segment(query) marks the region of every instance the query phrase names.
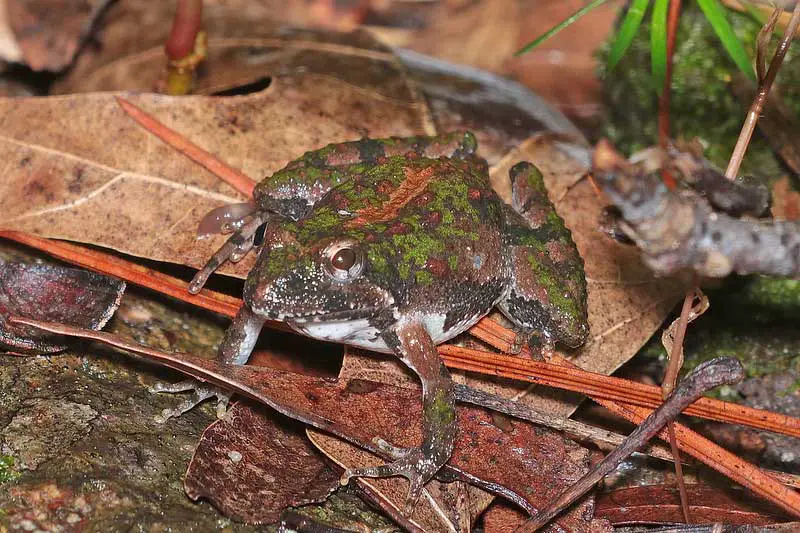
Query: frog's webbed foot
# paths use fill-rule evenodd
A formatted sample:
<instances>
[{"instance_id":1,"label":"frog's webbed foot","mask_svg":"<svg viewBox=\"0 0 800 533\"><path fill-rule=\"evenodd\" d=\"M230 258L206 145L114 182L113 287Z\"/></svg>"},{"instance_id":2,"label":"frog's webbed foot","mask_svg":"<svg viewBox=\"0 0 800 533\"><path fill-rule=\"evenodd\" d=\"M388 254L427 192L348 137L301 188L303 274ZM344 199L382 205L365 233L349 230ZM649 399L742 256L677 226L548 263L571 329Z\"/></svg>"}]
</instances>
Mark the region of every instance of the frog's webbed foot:
<instances>
[{"instance_id":1,"label":"frog's webbed foot","mask_svg":"<svg viewBox=\"0 0 800 533\"><path fill-rule=\"evenodd\" d=\"M217 397L216 413L218 418L222 418L227 413L227 407L231 394L220 389L202 384L194 380L186 380L172 384L160 383L156 383L148 390L153 393L176 393L189 391L193 391L192 396L188 398L173 408L167 408L154 418L159 423L164 423L171 418L176 418L187 412L205 400L213 397Z\"/></svg>"},{"instance_id":2,"label":"frog's webbed foot","mask_svg":"<svg viewBox=\"0 0 800 533\"><path fill-rule=\"evenodd\" d=\"M189 293L196 294L201 290L210 276L227 260L238 262L252 248L255 236L259 227L267 221L269 214L265 212L255 212L244 219L228 222L226 227L239 228L227 241L207 262L195 275L188 287Z\"/></svg>"},{"instance_id":3,"label":"frog's webbed foot","mask_svg":"<svg viewBox=\"0 0 800 533\"><path fill-rule=\"evenodd\" d=\"M343 486L353 477L368 477L375 478L399 476L405 477L409 482L409 488L405 504L404 512L408 517L412 512L422 493L424 486L436 473L440 467L423 448L397 448L390 445L381 439L376 439L380 447L398 459L393 462L378 466L353 469L347 469L339 480Z\"/></svg>"},{"instance_id":4,"label":"frog's webbed foot","mask_svg":"<svg viewBox=\"0 0 800 533\"><path fill-rule=\"evenodd\" d=\"M222 364L229 364L242 365L246 363L253 349L265 319L253 313L247 305L242 305L227 331L221 343L218 359ZM193 391L193 395L172 409L164 409L159 417L155 417L158 422L162 423L170 418L177 417L190 410L203 401L212 397L217 397L216 413L218 418L222 418L226 413L231 393L193 380L187 380L172 384L157 383L149 389L153 393L162 392L175 393L189 391Z\"/></svg>"},{"instance_id":5,"label":"frog's webbed foot","mask_svg":"<svg viewBox=\"0 0 800 533\"><path fill-rule=\"evenodd\" d=\"M528 346L531 359L535 361L549 361L555 351L555 340L550 336L541 332L529 332L525 338Z\"/></svg>"},{"instance_id":6,"label":"frog's webbed foot","mask_svg":"<svg viewBox=\"0 0 800 533\"><path fill-rule=\"evenodd\" d=\"M526 345L528 345L534 334L533 330L516 326L513 331L514 333L514 339L508 349L508 353L514 355L518 355Z\"/></svg>"}]
</instances>

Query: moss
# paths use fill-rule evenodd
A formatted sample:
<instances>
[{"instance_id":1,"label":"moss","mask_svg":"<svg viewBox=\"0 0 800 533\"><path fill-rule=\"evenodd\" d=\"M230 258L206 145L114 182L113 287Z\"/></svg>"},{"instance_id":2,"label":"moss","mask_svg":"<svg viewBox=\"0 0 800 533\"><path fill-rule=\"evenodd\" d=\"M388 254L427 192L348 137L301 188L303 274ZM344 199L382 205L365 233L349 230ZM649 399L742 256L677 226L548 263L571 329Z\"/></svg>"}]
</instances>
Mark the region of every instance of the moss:
<instances>
[{"instance_id":1,"label":"moss","mask_svg":"<svg viewBox=\"0 0 800 533\"><path fill-rule=\"evenodd\" d=\"M298 239L302 242L310 242L317 239L321 236L330 235L342 225L342 217L330 207L326 206L315 210L312 217L303 220L297 224L298 228Z\"/></svg>"},{"instance_id":2,"label":"moss","mask_svg":"<svg viewBox=\"0 0 800 533\"><path fill-rule=\"evenodd\" d=\"M447 260L449 268L453 271L455 271L458 267L458 256L454 254L452 254L448 256Z\"/></svg>"},{"instance_id":3,"label":"moss","mask_svg":"<svg viewBox=\"0 0 800 533\"><path fill-rule=\"evenodd\" d=\"M431 255L440 254L444 251L444 243L436 237L430 236L423 233L414 233L412 234L401 234L392 236L392 241L395 247L400 252L400 258L398 266L398 271L403 279L408 279L411 274L412 269L424 266Z\"/></svg>"},{"instance_id":4,"label":"moss","mask_svg":"<svg viewBox=\"0 0 800 533\"><path fill-rule=\"evenodd\" d=\"M568 293L562 279L559 275L560 273L549 268L538 258L537 254L530 252L528 255L528 261L532 271L536 277L538 284L546 290L550 306L554 307L569 317L572 322L580 321L582 317L580 307L577 302L567 296Z\"/></svg>"},{"instance_id":5,"label":"moss","mask_svg":"<svg viewBox=\"0 0 800 533\"><path fill-rule=\"evenodd\" d=\"M22 475L14 468L15 462L13 457L9 455L0 455L0 484L17 480Z\"/></svg>"},{"instance_id":6,"label":"moss","mask_svg":"<svg viewBox=\"0 0 800 533\"><path fill-rule=\"evenodd\" d=\"M698 137L707 145L706 156L719 167L724 168L731 153L743 121L747 104L739 103L729 89L730 80L739 70L723 49L718 38L698 7L692 1L682 10L675 52L675 64L671 95L672 136L687 139ZM609 117L599 134L609 138L627 154L657 143L657 100L650 73L649 16L644 21L629 51L612 73L606 70L608 47L602 51L601 72ZM756 134L744 160L741 173L776 178L782 174L782 165L763 138ZM800 112L800 63L787 57L778 79L785 102L796 112ZM748 53L754 54L754 40L761 26L747 15L733 11L726 11L727 17ZM789 55L798 53L790 49Z\"/></svg>"},{"instance_id":7,"label":"moss","mask_svg":"<svg viewBox=\"0 0 800 533\"><path fill-rule=\"evenodd\" d=\"M687 332L685 371L689 371L704 361L721 356L735 357L743 363L747 377L754 378L772 374L789 372L800 375L800 334L795 326L800 318L800 282L793 280L774 279L761 276L732 277L716 288L707 292L712 306L706 314L690 326ZM651 341L643 352L651 355L658 354L666 361L666 355L660 347L660 332Z\"/></svg>"},{"instance_id":8,"label":"moss","mask_svg":"<svg viewBox=\"0 0 800 533\"><path fill-rule=\"evenodd\" d=\"M416 284L427 285L433 282L433 275L427 271L421 270L416 272L415 276Z\"/></svg>"}]
</instances>

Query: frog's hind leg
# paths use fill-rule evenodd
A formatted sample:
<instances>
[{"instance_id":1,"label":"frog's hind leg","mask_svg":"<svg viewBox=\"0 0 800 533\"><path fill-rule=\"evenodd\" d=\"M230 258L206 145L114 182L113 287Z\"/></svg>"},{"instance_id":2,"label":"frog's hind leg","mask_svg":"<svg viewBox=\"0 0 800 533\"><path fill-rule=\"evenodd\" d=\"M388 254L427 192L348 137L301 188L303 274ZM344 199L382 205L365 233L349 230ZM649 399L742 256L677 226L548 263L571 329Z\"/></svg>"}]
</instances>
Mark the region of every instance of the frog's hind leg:
<instances>
[{"instance_id":1,"label":"frog's hind leg","mask_svg":"<svg viewBox=\"0 0 800 533\"><path fill-rule=\"evenodd\" d=\"M408 479L410 484L404 512L409 515L422 493L424 486L450 458L454 445L457 424L455 416L454 397L454 386L449 374L439 358L436 348L429 334L421 324L415 322L402 325L384 335L386 342L404 362L418 374L422 383L423 421L423 441L421 446L407 449L395 448L381 439L375 439L380 448L395 458L393 462L379 466L346 470L342 477L343 484L353 477L381 477L402 476Z\"/></svg>"},{"instance_id":2,"label":"frog's hind leg","mask_svg":"<svg viewBox=\"0 0 800 533\"><path fill-rule=\"evenodd\" d=\"M268 213L259 211L252 214L249 220L240 227L227 241L207 262L195 275L189 285L188 289L190 293L195 294L201 290L210 276L223 264L228 260L235 262L239 261L252 247L254 238L260 226L266 223L269 217Z\"/></svg>"}]
</instances>

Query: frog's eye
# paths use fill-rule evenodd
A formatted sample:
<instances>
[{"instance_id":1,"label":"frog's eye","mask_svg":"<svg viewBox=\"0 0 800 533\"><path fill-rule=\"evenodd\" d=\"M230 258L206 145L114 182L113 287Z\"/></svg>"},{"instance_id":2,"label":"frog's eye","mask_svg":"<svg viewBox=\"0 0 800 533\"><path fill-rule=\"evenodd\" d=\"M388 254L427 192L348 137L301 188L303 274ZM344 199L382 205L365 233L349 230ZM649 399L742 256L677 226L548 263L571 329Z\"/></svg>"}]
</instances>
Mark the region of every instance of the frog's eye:
<instances>
[{"instance_id":1,"label":"frog's eye","mask_svg":"<svg viewBox=\"0 0 800 533\"><path fill-rule=\"evenodd\" d=\"M345 281L356 277L362 273L364 264L362 252L355 243L347 241L340 241L331 244L323 251L324 264L329 274L335 279L341 281Z\"/></svg>"}]
</instances>

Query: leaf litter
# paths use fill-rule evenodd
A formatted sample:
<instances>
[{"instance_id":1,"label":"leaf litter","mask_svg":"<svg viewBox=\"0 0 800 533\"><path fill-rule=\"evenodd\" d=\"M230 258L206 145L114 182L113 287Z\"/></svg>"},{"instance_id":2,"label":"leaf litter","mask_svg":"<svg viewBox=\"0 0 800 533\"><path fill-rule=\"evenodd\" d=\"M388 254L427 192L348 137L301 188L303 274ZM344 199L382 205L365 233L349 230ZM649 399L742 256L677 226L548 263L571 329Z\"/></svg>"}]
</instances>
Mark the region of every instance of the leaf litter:
<instances>
[{"instance_id":1,"label":"leaf litter","mask_svg":"<svg viewBox=\"0 0 800 533\"><path fill-rule=\"evenodd\" d=\"M195 166L188 165L181 155L171 154L162 146L151 139L142 140L142 131L137 133L127 129L128 124L122 124L115 112L107 102L101 102L106 111L102 112L114 119L107 122L108 128L103 131L112 131L130 135L137 142L131 143L138 149L137 160L133 162L134 156L127 154L114 154L111 162L105 162L101 159L101 166L99 170L106 170L102 165L117 173L112 176L95 177L90 171L89 179L94 179L95 187L82 197L78 194L68 198L66 202L59 204L55 204L56 211L41 214L42 217L61 215L68 213L72 216L72 227L73 233L80 233L84 228L85 221L71 212L74 207L80 207L84 204L73 205L69 202L77 202L93 193L99 198L108 199L104 196L108 191L116 193L125 188L120 185L130 182L135 183L133 194L124 190L120 192L124 201L116 205L122 213L120 219L122 223L116 223L112 220L104 223L109 227L107 233L113 234L114 228L120 234L126 237L139 237L139 232L145 233L145 228L158 228L151 235L156 234L164 228L164 221L170 232L166 236L166 241L175 240L179 243L163 242L143 242L138 244L147 252L138 254L125 250L133 254L157 259L169 256L165 261L174 261L178 258L182 258L177 262L196 265L203 262L209 253L199 250L193 255L192 249L203 248L202 243L200 247L187 236L193 235L194 228L189 224L187 220L202 216L208 209L204 207L194 209L195 204L199 203L208 206L202 202L209 199L220 200L223 195L226 201L234 201L240 198L224 186L213 180L206 180L206 173ZM178 101L171 102L162 97L147 97L133 100L155 115L161 120L181 131L192 132L188 137L197 141L201 145L219 154L223 154L225 159L244 170L250 175L258 176L267 174L304 150L296 146L306 146L310 149L347 135L358 136L365 134L361 124L351 126L352 133L343 133L346 129L340 124L334 124L340 128L332 127L333 133L329 131L318 132L315 138L312 132L311 141L303 135L299 135L299 139L286 154L283 159L279 159L274 162L274 167L262 167L254 163L257 157L264 158L261 153L251 158L241 154L242 147L238 144L258 146L256 142L252 140L251 131L245 119L241 123L237 117L242 116L235 113L215 113L219 108L201 99L196 100L196 107L191 106L190 99L184 99L182 104ZM643 303L634 298L626 301L627 305L623 305L628 315L620 317L616 315L618 321L608 324L601 324L604 328L595 336L595 327L593 323L593 339L595 347L598 353L603 353L603 349L607 350L611 361L599 361L597 366L616 367L632 355L638 347L637 342L642 343L661 322L671 306L661 294L651 295L646 290L637 292L643 295L645 302L644 308L647 316L642 319L641 308L635 307ZM56 159L62 159L56 163L63 165L56 170L48 167L44 162L35 170L42 171L47 175L53 173L57 178L61 175L72 175L80 181L85 171L79 165L85 162L81 158L89 160L89 164L93 162L92 158L102 152L97 145L93 148L84 148L84 155L77 155L78 163L76 170L74 163L70 150L74 140L62 138L50 139L45 135L43 139L36 138L37 142L46 144L35 144L30 138L25 138L21 141L15 138L10 140L10 144L15 148L21 150L28 148L45 148L45 154ZM398 103L394 101L388 101L396 106L390 111L383 109L387 116L398 117L398 110L404 110L410 122L398 127L397 122L385 130L391 130L391 134L409 134L402 131L418 131L428 127L424 111L424 107L410 99L410 103ZM307 91L312 84L304 83L304 76L296 76L291 79L286 93L280 93L282 81L278 80L277 89L272 83L267 91L245 98L250 98L252 104L261 104L273 102L285 102L287 94L294 97ZM129 213L128 208L133 204L152 205L156 199L160 198L161 192L165 189L169 193L182 189L184 194L189 196L190 200L183 203L176 197L180 195L171 195L168 202L164 202L154 208L155 214L150 215L138 213ZM634 276L625 281L620 281L619 267L617 267L609 278L596 280L598 285L606 283L613 285L621 285L626 288L642 286L646 287L653 282ZM217 117L217 126L227 130L221 133L207 130L212 129L199 126L209 116ZM57 112L45 113L46 117L51 120L59 113L70 107L80 107L81 100L77 99L69 102ZM173 204L177 202L179 206L190 206L178 220L173 219L172 214L176 212ZM609 338L616 336L619 332L625 334L619 337L618 344L621 348L617 353L613 351ZM149 168L143 170L139 165L144 161L151 161L155 159L156 172L154 175ZM225 133L236 137L237 143L231 148L219 139L225 139ZM340 83L332 83L325 87L334 93L339 94L338 90L344 85ZM571 179L567 180L570 186L581 187L581 181L575 186L579 172L574 172ZM126 239L118 238L116 242L113 235L104 235L100 237L116 243ZM215 103L223 108L229 103L227 99L217 99ZM123 160L123 164L132 166L134 170L127 170L119 167L118 159ZM135 182L143 176L147 185L153 185L149 189ZM334 109L324 109L330 114L325 118L330 118L341 112ZM81 121L81 116L86 116L86 111L72 115L73 120ZM387 135L379 130L375 131L371 129L368 134L372 136ZM574 401L572 405L561 403L560 408L565 411L571 411ZM243 115L249 116L258 105L251 105ZM52 191L43 191L42 196L46 199L52 199ZM63 130L68 132L69 123L65 121L58 126ZM40 210L47 210L55 206L45 202ZM265 97L277 91L280 98L270 99ZM512 387L512 394L517 395L521 392L520 387ZM30 155L26 153L20 157L17 153L19 162L24 161ZM307 76L318 83L326 78ZM123 138L119 142L119 146L126 146L129 142ZM37 219L35 215L16 219L18 220ZM106 127L106 122L98 121L98 127L102 129ZM310 96L305 100L299 99L303 102L313 102L315 97ZM267 153L273 154L272 147L275 143L267 143L270 149ZM594 235L587 236L587 241L597 240ZM215 248L216 244L209 242L207 246L211 249ZM116 249L120 249L112 245L100 243L102 245ZM35 119L36 112L32 112L28 118ZM55 145L65 148L50 148L52 141ZM644 338L640 341L636 340L637 333ZM245 152L252 152L255 148L245 148ZM579 207L583 210L583 202L576 202ZM567 198L572 192L571 188L563 198ZM115 214L109 213L110 209L104 213L107 217ZM308 122L298 119L298 123L308 124ZM563 210L559 205L559 211L567 218ZM83 202L88 203L96 197L92 197ZM247 271L246 262L241 271ZM270 130L266 129L267 138L269 138ZM98 169L89 165L92 172ZM593 282L590 278L590 294ZM680 294L681 290L674 290L675 294ZM64 190L65 186L62 182L60 189ZM586 357L594 362L595 357ZM142 153L151 154L143 158ZM195 176L189 180L184 176ZM253 166L259 169L253 173ZM644 320L644 327L642 327L640 320ZM421 113L421 115L415 115L414 111ZM61 222L55 222L52 227L56 224L61 225ZM570 188L562 183L561 187ZM364 91L358 91L363 97ZM223 120L219 118L220 114L224 116ZM318 122L318 118L314 117L314 122ZM37 177L39 173L34 173L33 177ZM367 95L374 94L367 90ZM80 98L91 99L93 96ZM195 130L202 130L196 135ZM602 311L609 311L601 306ZM353 97L351 103L357 101ZM577 230L573 228L573 232L575 235ZM573 226L568 219L568 225ZM244 142L240 137L245 137ZM37 179L32 181L37 184ZM603 317L608 317L607 312ZM38 151L35 155L41 155ZM52 163L48 159L46 163ZM135 238L130 242L136 242ZM614 253L620 253L616 249ZM632 269L636 274L636 268ZM84 108L93 107L88 105ZM157 164L164 161L162 165ZM158 249L157 253L152 251ZM15 118L14 122L20 119ZM545 172L546 177L549 172ZM54 189L59 189L57 185ZM112 194L112 204L114 198ZM580 209L575 212L580 213ZM80 239L73 237L64 237L71 238ZM579 241L578 246L582 246ZM69 137L68 133L65 137ZM62 160L66 159L66 163Z\"/></svg>"}]
</instances>

